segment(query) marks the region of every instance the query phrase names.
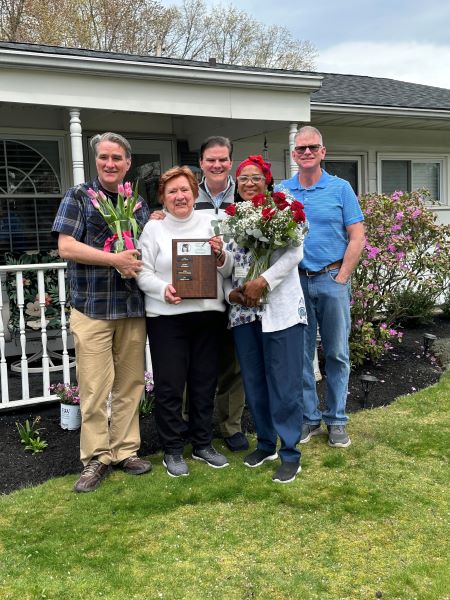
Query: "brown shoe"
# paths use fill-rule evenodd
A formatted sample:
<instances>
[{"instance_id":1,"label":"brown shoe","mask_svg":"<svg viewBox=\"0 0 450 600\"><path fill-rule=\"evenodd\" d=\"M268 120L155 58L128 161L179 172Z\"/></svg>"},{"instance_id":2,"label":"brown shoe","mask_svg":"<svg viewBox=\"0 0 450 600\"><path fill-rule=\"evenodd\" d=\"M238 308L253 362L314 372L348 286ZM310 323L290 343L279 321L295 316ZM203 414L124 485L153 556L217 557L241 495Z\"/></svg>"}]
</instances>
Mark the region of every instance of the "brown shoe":
<instances>
[{"instance_id":1,"label":"brown shoe","mask_svg":"<svg viewBox=\"0 0 450 600\"><path fill-rule=\"evenodd\" d=\"M106 465L95 459L89 462L84 468L79 479L74 486L74 492L90 492L95 490L99 485L102 480L110 471L110 465Z\"/></svg>"},{"instance_id":2,"label":"brown shoe","mask_svg":"<svg viewBox=\"0 0 450 600\"><path fill-rule=\"evenodd\" d=\"M129 474L138 475L151 471L153 465L148 461L146 461L134 455L133 455L123 461L118 465L124 472Z\"/></svg>"}]
</instances>

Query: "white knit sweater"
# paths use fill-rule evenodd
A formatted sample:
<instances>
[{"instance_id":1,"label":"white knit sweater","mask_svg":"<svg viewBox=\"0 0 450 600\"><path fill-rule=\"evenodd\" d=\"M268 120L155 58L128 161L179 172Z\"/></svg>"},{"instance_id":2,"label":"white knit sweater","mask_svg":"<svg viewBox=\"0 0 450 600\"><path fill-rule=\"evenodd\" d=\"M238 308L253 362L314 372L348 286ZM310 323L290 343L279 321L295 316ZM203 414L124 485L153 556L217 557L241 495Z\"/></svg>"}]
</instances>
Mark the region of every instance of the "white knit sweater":
<instances>
[{"instance_id":1,"label":"white knit sweater","mask_svg":"<svg viewBox=\"0 0 450 600\"><path fill-rule=\"evenodd\" d=\"M176 290L176 284L172 280L172 239L180 238L195 239L209 238L213 236L214 232L211 226L212 216L201 211L193 211L186 219L179 219L168 213L163 220L154 220L148 221L139 240L139 248L141 249L144 266L137 279L138 285L145 295L145 308L147 317L153 317L163 315L172 315L205 311L225 311L225 305L223 291L223 279L219 268L217 275L217 285L218 295L217 299L183 299L178 305L170 304L165 301L165 291L168 284L173 284Z\"/></svg>"}]
</instances>

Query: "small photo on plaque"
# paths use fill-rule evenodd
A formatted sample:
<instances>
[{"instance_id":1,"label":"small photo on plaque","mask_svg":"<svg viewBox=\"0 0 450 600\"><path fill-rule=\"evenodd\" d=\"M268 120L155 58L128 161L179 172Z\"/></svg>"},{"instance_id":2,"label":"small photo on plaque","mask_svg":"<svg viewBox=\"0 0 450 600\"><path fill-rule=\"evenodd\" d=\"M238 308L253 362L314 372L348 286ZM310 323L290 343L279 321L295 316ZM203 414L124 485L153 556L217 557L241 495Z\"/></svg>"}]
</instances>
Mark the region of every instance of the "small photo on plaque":
<instances>
[{"instance_id":1,"label":"small photo on plaque","mask_svg":"<svg viewBox=\"0 0 450 600\"><path fill-rule=\"evenodd\" d=\"M209 243L209 239L194 240L186 239L176 239L172 241L172 280L178 296L182 298L217 298L217 272L216 259Z\"/></svg>"},{"instance_id":2,"label":"small photo on plaque","mask_svg":"<svg viewBox=\"0 0 450 600\"><path fill-rule=\"evenodd\" d=\"M190 256L211 255L212 251L211 247L207 242L201 241L192 241L188 242L177 242L177 253L178 257L183 256Z\"/></svg>"}]
</instances>

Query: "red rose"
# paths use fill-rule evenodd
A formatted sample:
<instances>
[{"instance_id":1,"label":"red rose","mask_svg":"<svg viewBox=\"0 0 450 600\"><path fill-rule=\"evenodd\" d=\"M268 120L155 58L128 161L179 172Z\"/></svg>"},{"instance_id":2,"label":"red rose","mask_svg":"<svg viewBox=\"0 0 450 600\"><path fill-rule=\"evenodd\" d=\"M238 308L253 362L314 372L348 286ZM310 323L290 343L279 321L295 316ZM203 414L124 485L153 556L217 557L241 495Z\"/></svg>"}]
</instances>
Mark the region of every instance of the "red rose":
<instances>
[{"instance_id":1,"label":"red rose","mask_svg":"<svg viewBox=\"0 0 450 600\"><path fill-rule=\"evenodd\" d=\"M270 220L276 213L276 209L272 207L269 206L262 209L262 218L267 221L268 220Z\"/></svg>"},{"instance_id":2,"label":"red rose","mask_svg":"<svg viewBox=\"0 0 450 600\"><path fill-rule=\"evenodd\" d=\"M304 205L300 202L296 200L293 200L290 206L292 214L294 221L298 223L306 221L306 217L303 209Z\"/></svg>"},{"instance_id":3,"label":"red rose","mask_svg":"<svg viewBox=\"0 0 450 600\"><path fill-rule=\"evenodd\" d=\"M263 206L266 202L266 198L264 194L256 194L251 200L252 203L254 207L256 207Z\"/></svg>"},{"instance_id":4,"label":"red rose","mask_svg":"<svg viewBox=\"0 0 450 600\"><path fill-rule=\"evenodd\" d=\"M225 213L229 216L235 216L236 212L236 206L235 204L231 204L225 209Z\"/></svg>"},{"instance_id":5,"label":"red rose","mask_svg":"<svg viewBox=\"0 0 450 600\"><path fill-rule=\"evenodd\" d=\"M300 202L296 200L293 200L290 206L292 211L296 211L299 210L304 209L304 205Z\"/></svg>"},{"instance_id":6,"label":"red rose","mask_svg":"<svg viewBox=\"0 0 450 600\"><path fill-rule=\"evenodd\" d=\"M273 200L275 204L279 210L284 210L290 204L286 201L286 197L284 193L280 192L274 192L272 195Z\"/></svg>"},{"instance_id":7,"label":"red rose","mask_svg":"<svg viewBox=\"0 0 450 600\"><path fill-rule=\"evenodd\" d=\"M292 211L292 216L295 222L298 223L304 222L306 220L306 216L303 210L304 209L297 209L299 210Z\"/></svg>"},{"instance_id":8,"label":"red rose","mask_svg":"<svg viewBox=\"0 0 450 600\"><path fill-rule=\"evenodd\" d=\"M286 198L285 194L282 192L274 192L272 193L272 197L275 203L278 201L276 200L285 200Z\"/></svg>"}]
</instances>

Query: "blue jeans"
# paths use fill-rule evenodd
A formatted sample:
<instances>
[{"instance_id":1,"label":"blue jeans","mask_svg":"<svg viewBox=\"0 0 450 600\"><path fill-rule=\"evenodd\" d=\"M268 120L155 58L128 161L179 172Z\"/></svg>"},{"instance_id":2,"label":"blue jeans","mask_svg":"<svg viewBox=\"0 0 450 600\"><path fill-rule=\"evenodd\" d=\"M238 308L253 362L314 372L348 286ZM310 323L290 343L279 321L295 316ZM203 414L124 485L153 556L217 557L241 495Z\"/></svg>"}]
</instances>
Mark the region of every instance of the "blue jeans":
<instances>
[{"instance_id":1,"label":"blue jeans","mask_svg":"<svg viewBox=\"0 0 450 600\"><path fill-rule=\"evenodd\" d=\"M310 277L300 274L300 279L305 299L308 321L305 331L303 374L303 397L304 411L303 416L304 422L312 425L319 424L322 419L328 425L343 425L349 420L345 413L350 369L349 344L348 342L351 324L350 313L351 286L350 281L344 285L333 281L340 269L335 269L326 273ZM327 388L326 407L323 413L319 410L319 400L317 394L313 363L316 345L317 325L319 329L325 360L326 384Z\"/></svg>"},{"instance_id":2,"label":"blue jeans","mask_svg":"<svg viewBox=\"0 0 450 600\"><path fill-rule=\"evenodd\" d=\"M298 324L284 330L263 334L260 319L232 328L248 405L252 414L257 434L257 448L270 453L276 452L277 434L281 439L280 455L283 462L300 462L300 451L296 446L300 440L302 427L302 373L303 351L303 325Z\"/></svg>"}]
</instances>

